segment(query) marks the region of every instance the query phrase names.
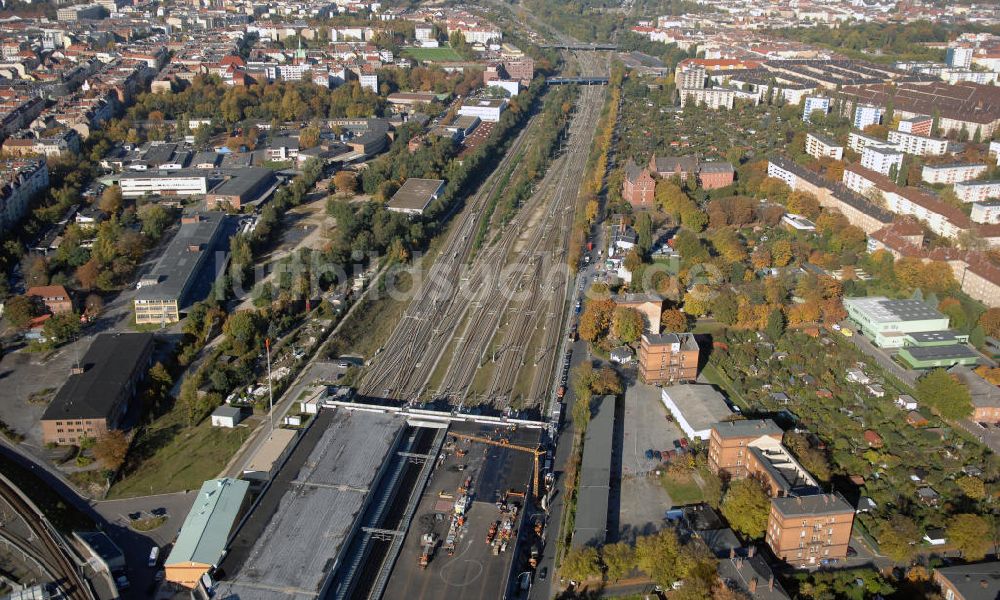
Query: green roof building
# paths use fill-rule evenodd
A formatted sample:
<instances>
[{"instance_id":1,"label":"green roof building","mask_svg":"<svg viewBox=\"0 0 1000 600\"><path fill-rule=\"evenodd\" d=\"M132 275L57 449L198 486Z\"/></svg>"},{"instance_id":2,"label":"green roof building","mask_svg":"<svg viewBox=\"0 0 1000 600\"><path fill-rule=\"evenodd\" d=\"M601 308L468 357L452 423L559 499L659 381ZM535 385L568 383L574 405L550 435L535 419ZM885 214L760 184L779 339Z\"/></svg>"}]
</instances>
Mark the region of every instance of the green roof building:
<instances>
[{"instance_id":1,"label":"green roof building","mask_svg":"<svg viewBox=\"0 0 1000 600\"><path fill-rule=\"evenodd\" d=\"M249 482L230 478L205 481L192 507L186 518L173 548L164 565L167 580L191 588L195 587L199 579L221 561L232 533L249 505Z\"/></svg>"},{"instance_id":2,"label":"green roof building","mask_svg":"<svg viewBox=\"0 0 1000 600\"><path fill-rule=\"evenodd\" d=\"M843 304L849 316L865 336L872 340L875 345L882 348L900 348L907 344L907 334L914 334L926 332L940 332L949 328L949 318L936 309L919 300L893 300L883 297L844 298Z\"/></svg>"}]
</instances>

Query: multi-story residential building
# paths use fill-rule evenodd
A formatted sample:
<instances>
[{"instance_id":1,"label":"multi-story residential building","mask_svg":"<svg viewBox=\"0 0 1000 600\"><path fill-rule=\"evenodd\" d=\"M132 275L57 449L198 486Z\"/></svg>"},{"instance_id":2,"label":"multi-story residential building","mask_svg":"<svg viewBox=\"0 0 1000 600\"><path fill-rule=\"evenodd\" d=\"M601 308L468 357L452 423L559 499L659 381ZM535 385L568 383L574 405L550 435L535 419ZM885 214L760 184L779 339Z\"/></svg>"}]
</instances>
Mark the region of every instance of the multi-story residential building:
<instances>
[{"instance_id":1,"label":"multi-story residential building","mask_svg":"<svg viewBox=\"0 0 1000 600\"><path fill-rule=\"evenodd\" d=\"M733 184L735 171L732 165L725 161L702 161L695 157L657 157L653 155L647 168L662 178L677 177L684 180L693 175L704 189L717 189Z\"/></svg>"},{"instance_id":2,"label":"multi-story residential building","mask_svg":"<svg viewBox=\"0 0 1000 600\"><path fill-rule=\"evenodd\" d=\"M24 295L30 298L36 298L53 314L73 313L73 302L72 298L63 285L48 285L46 286L37 286L29 288Z\"/></svg>"},{"instance_id":3,"label":"multi-story residential building","mask_svg":"<svg viewBox=\"0 0 1000 600\"><path fill-rule=\"evenodd\" d=\"M773 443L781 444L783 432L771 419L756 419L754 420L739 420L717 423L712 428L709 440L708 457L708 464L713 473L724 473L735 480L748 476L749 447L763 438L767 438Z\"/></svg>"},{"instance_id":4,"label":"multi-story residential building","mask_svg":"<svg viewBox=\"0 0 1000 600\"><path fill-rule=\"evenodd\" d=\"M58 8L56 17L58 21L73 22L83 20L90 20L101 19L106 16L105 8L99 4L88 4L69 6Z\"/></svg>"},{"instance_id":5,"label":"multi-story residential building","mask_svg":"<svg viewBox=\"0 0 1000 600\"><path fill-rule=\"evenodd\" d=\"M153 335L148 333L99 334L45 411L41 419L42 437L44 442L62 445L78 444L82 438L96 438L111 430L121 428L139 383L144 377L150 365L153 348Z\"/></svg>"},{"instance_id":6,"label":"multi-story residential building","mask_svg":"<svg viewBox=\"0 0 1000 600\"><path fill-rule=\"evenodd\" d=\"M675 84L678 89L699 89L704 88L707 78L707 73L705 68L701 65L687 64L679 64L675 72Z\"/></svg>"},{"instance_id":7,"label":"multi-story residential building","mask_svg":"<svg viewBox=\"0 0 1000 600\"><path fill-rule=\"evenodd\" d=\"M959 46L957 47L949 47L946 51L946 63L951 67L966 69L970 69L974 52L973 48Z\"/></svg>"},{"instance_id":8,"label":"multi-story residential building","mask_svg":"<svg viewBox=\"0 0 1000 600\"><path fill-rule=\"evenodd\" d=\"M974 202L971 210L970 217L975 223L996 224L1000 223L1000 200L992 200L988 201L982 201Z\"/></svg>"},{"instance_id":9,"label":"multi-story residential building","mask_svg":"<svg viewBox=\"0 0 1000 600\"><path fill-rule=\"evenodd\" d=\"M658 334L644 333L641 338L639 353L639 375L646 384L664 384L691 381L696 380L699 355L699 347L692 333L668 333Z\"/></svg>"},{"instance_id":10,"label":"multi-story residential building","mask_svg":"<svg viewBox=\"0 0 1000 600\"><path fill-rule=\"evenodd\" d=\"M898 171L902 164L903 158L903 153L896 150L892 147L884 145L868 145L862 150L861 165L866 168L885 175L889 175L894 169Z\"/></svg>"},{"instance_id":11,"label":"multi-story residential building","mask_svg":"<svg viewBox=\"0 0 1000 600\"><path fill-rule=\"evenodd\" d=\"M163 253L150 273L142 277L134 302L136 324L167 324L179 321L185 309L211 291L208 286L198 285L209 258L220 247L225 215L217 212L182 217L181 227ZM215 271L222 268L222 264L215 264Z\"/></svg>"},{"instance_id":12,"label":"multi-story residential building","mask_svg":"<svg viewBox=\"0 0 1000 600\"><path fill-rule=\"evenodd\" d=\"M884 113L884 108L874 105L866 104L862 104L855 107L853 118L853 127L859 130L863 130L870 125L882 123L880 122Z\"/></svg>"},{"instance_id":13,"label":"multi-story residential building","mask_svg":"<svg viewBox=\"0 0 1000 600\"><path fill-rule=\"evenodd\" d=\"M1000 165L1000 141L991 141L989 145L989 155L995 158L999 167Z\"/></svg>"},{"instance_id":14,"label":"multi-story residential building","mask_svg":"<svg viewBox=\"0 0 1000 600\"><path fill-rule=\"evenodd\" d=\"M846 558L855 516L855 509L840 494L818 494L803 496L772 498L766 535L766 540L776 557L796 567L817 566L831 560L842 560Z\"/></svg>"},{"instance_id":15,"label":"multi-story residential building","mask_svg":"<svg viewBox=\"0 0 1000 600\"><path fill-rule=\"evenodd\" d=\"M951 164L937 165L925 165L921 172L921 178L924 182L934 184L952 184L972 180L986 172L988 166L984 164L956 163Z\"/></svg>"},{"instance_id":16,"label":"multi-story residential building","mask_svg":"<svg viewBox=\"0 0 1000 600\"><path fill-rule=\"evenodd\" d=\"M30 160L18 159L0 163L0 232L6 231L15 226L26 214L32 199L38 194L48 188L49 180L49 174L47 163L43 160Z\"/></svg>"},{"instance_id":17,"label":"multi-story residential building","mask_svg":"<svg viewBox=\"0 0 1000 600\"><path fill-rule=\"evenodd\" d=\"M821 111L824 116L829 112L830 104L830 98L817 96L807 96L804 101L802 119L806 122L810 122L810 117L814 111Z\"/></svg>"},{"instance_id":18,"label":"multi-story residential building","mask_svg":"<svg viewBox=\"0 0 1000 600\"><path fill-rule=\"evenodd\" d=\"M989 181L971 181L959 182L954 184L954 191L957 197L962 201L968 203L975 202L979 202L1000 197L1000 180L993 180Z\"/></svg>"},{"instance_id":19,"label":"multi-story residential building","mask_svg":"<svg viewBox=\"0 0 1000 600\"><path fill-rule=\"evenodd\" d=\"M362 72L358 77L361 88L369 90L375 94L379 94L379 82L377 73L373 72Z\"/></svg>"},{"instance_id":20,"label":"multi-story residential building","mask_svg":"<svg viewBox=\"0 0 1000 600\"><path fill-rule=\"evenodd\" d=\"M860 153L868 146L884 146L888 144L883 140L863 134L854 132L848 134L848 147L855 152Z\"/></svg>"},{"instance_id":21,"label":"multi-story residential building","mask_svg":"<svg viewBox=\"0 0 1000 600\"><path fill-rule=\"evenodd\" d=\"M734 107L737 91L732 89L717 87L715 88L689 88L679 89L681 104L682 108L692 103L696 106L703 106L712 110L718 110L722 108L730 110Z\"/></svg>"},{"instance_id":22,"label":"multi-story residential building","mask_svg":"<svg viewBox=\"0 0 1000 600\"><path fill-rule=\"evenodd\" d=\"M806 153L811 156L818 159L828 157L837 160L842 160L844 147L831 138L820 134L809 132L806 137Z\"/></svg>"},{"instance_id":23,"label":"multi-story residential building","mask_svg":"<svg viewBox=\"0 0 1000 600\"><path fill-rule=\"evenodd\" d=\"M655 205L655 180L648 169L640 167L630 159L624 168L623 188L622 193L624 199L637 209L652 209Z\"/></svg>"},{"instance_id":24,"label":"multi-story residential building","mask_svg":"<svg viewBox=\"0 0 1000 600\"><path fill-rule=\"evenodd\" d=\"M921 115L905 119L900 120L898 127L898 131L920 136L931 136L933 125L933 118L929 116Z\"/></svg>"},{"instance_id":25,"label":"multi-story residential building","mask_svg":"<svg viewBox=\"0 0 1000 600\"><path fill-rule=\"evenodd\" d=\"M15 156L34 156L57 157L76 154L80 151L80 138L75 130L69 129L53 136L38 138L8 138L3 144L3 152L8 155Z\"/></svg>"},{"instance_id":26,"label":"multi-story residential building","mask_svg":"<svg viewBox=\"0 0 1000 600\"><path fill-rule=\"evenodd\" d=\"M1000 562L996 561L939 567L934 570L933 581L941 588L941 596L946 600L994 600L1000 596Z\"/></svg>"},{"instance_id":27,"label":"multi-story residential building","mask_svg":"<svg viewBox=\"0 0 1000 600\"><path fill-rule=\"evenodd\" d=\"M890 131L888 134L888 141L904 153L919 156L941 156L947 153L949 148L949 143L947 140L928 137L897 131Z\"/></svg>"},{"instance_id":28,"label":"multi-story residential building","mask_svg":"<svg viewBox=\"0 0 1000 600\"><path fill-rule=\"evenodd\" d=\"M894 109L894 115L904 119L922 115L933 114L937 116L939 135L946 136L952 132L958 133L963 131L972 140L978 133L979 139L989 139L1000 126L1000 90L995 86L964 82L949 84L942 82L927 83L919 82L844 86L838 95L845 102L862 102L885 107L891 104Z\"/></svg>"}]
</instances>

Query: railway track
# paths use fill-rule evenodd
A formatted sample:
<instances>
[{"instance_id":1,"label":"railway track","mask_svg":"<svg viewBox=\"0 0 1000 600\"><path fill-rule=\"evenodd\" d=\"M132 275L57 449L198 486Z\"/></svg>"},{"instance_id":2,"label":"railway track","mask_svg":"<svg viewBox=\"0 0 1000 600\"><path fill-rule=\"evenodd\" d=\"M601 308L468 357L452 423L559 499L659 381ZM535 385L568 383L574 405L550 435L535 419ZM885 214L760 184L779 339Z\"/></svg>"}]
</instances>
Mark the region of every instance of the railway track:
<instances>
[{"instance_id":1,"label":"railway track","mask_svg":"<svg viewBox=\"0 0 1000 600\"><path fill-rule=\"evenodd\" d=\"M28 527L35 541L41 544L40 549L37 544L27 550L33 555L43 550L46 555L43 559L45 566L55 578L54 584L58 586L63 597L73 600L97 600L89 585L80 574L74 561L69 556L69 551L39 509L25 497L21 491L5 477L0 476L0 500L9 506Z\"/></svg>"},{"instance_id":2,"label":"railway track","mask_svg":"<svg viewBox=\"0 0 1000 600\"><path fill-rule=\"evenodd\" d=\"M565 314L570 274L564 269L578 191L591 147L594 129L603 105L604 88L583 87L569 125L565 153L553 160L536 190L492 242L481 248L470 261L472 242L482 209L503 178L511 157L516 156L535 122L530 122L486 184L486 193L479 192L460 217L441 254L381 353L373 359L361 383L361 393L415 403L429 399L446 399L461 409L466 405L487 403L500 410L508 408L522 369L530 363L534 370L527 394L519 394L523 405L542 404L551 385L559 359L554 354L559 342L561 317ZM606 69L593 54L575 53L584 72ZM492 369L485 381L475 381L482 368ZM440 374L440 381L434 384L435 374ZM483 389L471 390L475 382Z\"/></svg>"}]
</instances>

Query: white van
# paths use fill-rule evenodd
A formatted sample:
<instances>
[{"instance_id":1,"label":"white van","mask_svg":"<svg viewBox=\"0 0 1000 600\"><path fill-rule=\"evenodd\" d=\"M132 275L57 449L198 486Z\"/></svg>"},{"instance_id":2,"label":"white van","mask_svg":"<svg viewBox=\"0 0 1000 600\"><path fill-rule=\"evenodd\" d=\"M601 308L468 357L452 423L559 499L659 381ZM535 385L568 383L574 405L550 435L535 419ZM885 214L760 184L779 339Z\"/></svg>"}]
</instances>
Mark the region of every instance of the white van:
<instances>
[{"instance_id":1,"label":"white van","mask_svg":"<svg viewBox=\"0 0 1000 600\"><path fill-rule=\"evenodd\" d=\"M158 546L153 546L151 549L148 562L148 567L156 567L158 558L160 548Z\"/></svg>"}]
</instances>

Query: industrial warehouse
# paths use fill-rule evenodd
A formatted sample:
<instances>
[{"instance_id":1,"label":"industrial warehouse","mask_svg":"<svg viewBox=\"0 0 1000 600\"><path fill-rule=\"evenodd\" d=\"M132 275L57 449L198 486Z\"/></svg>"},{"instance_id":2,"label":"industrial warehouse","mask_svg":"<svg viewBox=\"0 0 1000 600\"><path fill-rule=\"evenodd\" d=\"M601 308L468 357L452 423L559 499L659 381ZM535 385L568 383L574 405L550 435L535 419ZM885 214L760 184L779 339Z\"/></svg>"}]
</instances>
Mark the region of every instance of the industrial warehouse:
<instances>
[{"instance_id":1,"label":"industrial warehouse","mask_svg":"<svg viewBox=\"0 0 1000 600\"><path fill-rule=\"evenodd\" d=\"M286 449L276 461L271 480L263 486L250 511L228 543L228 551L214 573L216 596L243 599L286 598L290 599L376 597L408 598L416 585L425 590L420 597L435 598L451 593L470 598L495 596L495 590L516 583L515 570L531 560L531 551L517 544L525 517L533 480L539 479L544 452L538 448L539 431L447 422L360 405L358 410L332 406L321 410L308 429L296 436L284 436L278 445ZM481 564L482 575L473 577L471 572L470 556ZM476 590L463 588L466 581L476 580ZM275 451L265 443L259 451L269 455Z\"/></svg>"}]
</instances>

